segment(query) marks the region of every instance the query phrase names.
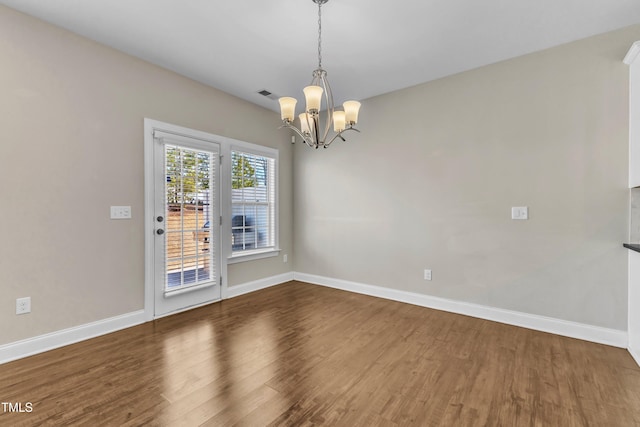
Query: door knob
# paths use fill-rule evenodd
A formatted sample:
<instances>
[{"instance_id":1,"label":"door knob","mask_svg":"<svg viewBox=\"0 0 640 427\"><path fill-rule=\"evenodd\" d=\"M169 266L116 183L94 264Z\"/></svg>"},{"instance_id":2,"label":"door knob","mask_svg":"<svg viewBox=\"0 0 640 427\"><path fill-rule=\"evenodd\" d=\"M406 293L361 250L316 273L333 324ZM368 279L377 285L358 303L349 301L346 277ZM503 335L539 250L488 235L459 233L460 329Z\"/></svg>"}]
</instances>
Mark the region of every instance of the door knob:
<instances>
[{"instance_id":1,"label":"door knob","mask_svg":"<svg viewBox=\"0 0 640 427\"><path fill-rule=\"evenodd\" d=\"M157 222L162 222L164 218L161 216L159 216L155 219L157 219Z\"/></svg>"},{"instance_id":2,"label":"door knob","mask_svg":"<svg viewBox=\"0 0 640 427\"><path fill-rule=\"evenodd\" d=\"M155 232L159 235L160 235L164 234L164 230L163 229L159 229Z\"/></svg>"}]
</instances>

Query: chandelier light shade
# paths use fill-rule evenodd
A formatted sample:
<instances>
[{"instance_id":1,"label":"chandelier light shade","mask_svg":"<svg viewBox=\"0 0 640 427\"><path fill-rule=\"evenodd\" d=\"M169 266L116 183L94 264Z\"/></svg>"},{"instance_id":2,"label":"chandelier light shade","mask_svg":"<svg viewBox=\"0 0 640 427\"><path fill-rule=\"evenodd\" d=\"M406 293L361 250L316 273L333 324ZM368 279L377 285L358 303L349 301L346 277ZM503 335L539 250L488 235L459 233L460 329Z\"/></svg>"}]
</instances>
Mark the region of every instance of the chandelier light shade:
<instances>
[{"instance_id":1,"label":"chandelier light shade","mask_svg":"<svg viewBox=\"0 0 640 427\"><path fill-rule=\"evenodd\" d=\"M281 119L284 121L292 121L295 115L295 108L297 101L295 98L289 97L280 97L279 101L281 109Z\"/></svg>"},{"instance_id":2,"label":"chandelier light shade","mask_svg":"<svg viewBox=\"0 0 640 427\"><path fill-rule=\"evenodd\" d=\"M361 104L357 101L347 101L342 105L344 106L346 121L350 123L357 123L358 115Z\"/></svg>"},{"instance_id":3,"label":"chandelier light shade","mask_svg":"<svg viewBox=\"0 0 640 427\"><path fill-rule=\"evenodd\" d=\"M333 97L326 72L322 67L321 42L322 38L321 11L321 6L329 0L312 0L318 7L318 68L313 72L311 84L303 89L306 104L304 113L299 115L299 127L294 126L296 99L291 97L283 97L279 99L283 124L280 128L292 129L308 146L316 149L321 147L326 148L337 138L346 141L342 134L347 131L351 130L359 132L354 126L357 124L360 105L359 101L346 101L343 105L343 111L335 108ZM328 139L332 124L335 135ZM324 128L321 123L321 113L324 113Z\"/></svg>"},{"instance_id":4,"label":"chandelier light shade","mask_svg":"<svg viewBox=\"0 0 640 427\"><path fill-rule=\"evenodd\" d=\"M306 110L309 112L314 111L316 112L320 110L322 95L324 91L323 87L313 85L312 86L308 86L303 89L306 101Z\"/></svg>"}]
</instances>

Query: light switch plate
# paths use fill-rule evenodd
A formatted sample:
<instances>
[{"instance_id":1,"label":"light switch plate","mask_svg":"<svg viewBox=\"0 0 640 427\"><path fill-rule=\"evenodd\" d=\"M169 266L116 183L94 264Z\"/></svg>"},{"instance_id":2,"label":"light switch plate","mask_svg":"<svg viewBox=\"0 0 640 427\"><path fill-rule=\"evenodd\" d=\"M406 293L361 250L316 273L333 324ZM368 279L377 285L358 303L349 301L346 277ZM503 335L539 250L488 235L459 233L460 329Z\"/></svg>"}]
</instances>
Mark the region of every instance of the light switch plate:
<instances>
[{"instance_id":1,"label":"light switch plate","mask_svg":"<svg viewBox=\"0 0 640 427\"><path fill-rule=\"evenodd\" d=\"M131 219L131 206L111 206L110 211L110 218L113 219Z\"/></svg>"},{"instance_id":2,"label":"light switch plate","mask_svg":"<svg viewBox=\"0 0 640 427\"><path fill-rule=\"evenodd\" d=\"M517 220L527 220L528 218L528 207L512 207L512 219Z\"/></svg>"}]
</instances>

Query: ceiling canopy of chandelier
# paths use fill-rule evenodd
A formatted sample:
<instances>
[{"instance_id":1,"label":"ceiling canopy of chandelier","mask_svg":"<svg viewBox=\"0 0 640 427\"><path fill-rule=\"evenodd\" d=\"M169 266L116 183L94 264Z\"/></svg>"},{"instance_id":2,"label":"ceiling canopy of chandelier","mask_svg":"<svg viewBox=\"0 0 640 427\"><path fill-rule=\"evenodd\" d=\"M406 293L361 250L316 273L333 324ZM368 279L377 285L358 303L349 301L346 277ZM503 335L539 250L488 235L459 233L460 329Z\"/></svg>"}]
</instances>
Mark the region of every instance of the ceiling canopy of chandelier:
<instances>
[{"instance_id":1,"label":"ceiling canopy of chandelier","mask_svg":"<svg viewBox=\"0 0 640 427\"><path fill-rule=\"evenodd\" d=\"M357 122L360 105L359 101L346 101L343 105L343 110L336 110L326 71L322 67L321 43L322 37L321 6L329 0L312 0L318 7L318 68L312 73L313 77L309 86L305 87L303 91L306 99L306 107L305 112L299 115L300 127L298 128L292 124L295 118L295 108L297 100L291 97L283 97L279 99L283 124L280 128L289 128L298 134L308 146L316 149L321 147L326 148L337 138L346 141L342 134L347 131L352 130L359 132L354 126ZM321 130L320 112L325 110L324 130ZM332 124L335 135L327 142ZM324 95L326 109L323 110L322 101Z\"/></svg>"}]
</instances>

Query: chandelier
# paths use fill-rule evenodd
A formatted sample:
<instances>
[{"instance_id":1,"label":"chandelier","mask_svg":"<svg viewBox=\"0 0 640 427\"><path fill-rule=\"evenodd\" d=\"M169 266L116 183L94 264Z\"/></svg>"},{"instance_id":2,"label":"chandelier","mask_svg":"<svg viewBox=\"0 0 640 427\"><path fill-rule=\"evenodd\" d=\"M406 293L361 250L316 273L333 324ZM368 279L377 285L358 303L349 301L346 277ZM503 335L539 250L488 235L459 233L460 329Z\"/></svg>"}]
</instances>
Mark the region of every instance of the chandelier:
<instances>
[{"instance_id":1,"label":"chandelier","mask_svg":"<svg viewBox=\"0 0 640 427\"><path fill-rule=\"evenodd\" d=\"M353 126L357 123L359 109L361 104L357 101L346 101L343 105L343 110L336 110L326 71L322 67L321 43L322 39L321 8L329 0L312 0L318 7L318 67L313 73L311 84L303 89L306 101L306 111L299 115L300 128L298 128L292 124L295 117L295 108L297 100L291 97L283 97L279 99L283 124L280 128L288 128L297 133L308 146L316 149L321 147L326 148L337 138L346 141L342 134L348 130L360 131ZM324 130L321 129L320 113L322 109L322 100L324 94L325 108ZM327 142L332 124L335 135Z\"/></svg>"}]
</instances>

